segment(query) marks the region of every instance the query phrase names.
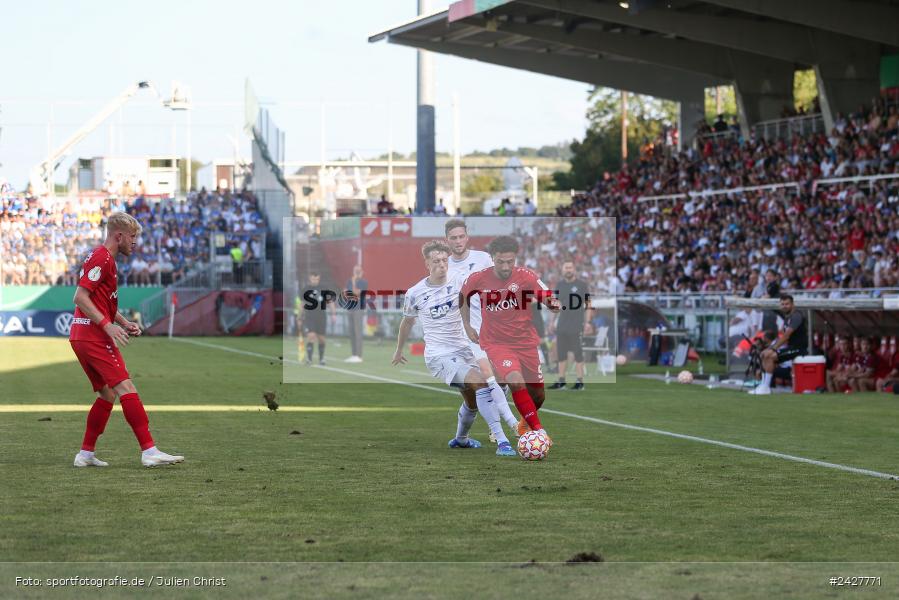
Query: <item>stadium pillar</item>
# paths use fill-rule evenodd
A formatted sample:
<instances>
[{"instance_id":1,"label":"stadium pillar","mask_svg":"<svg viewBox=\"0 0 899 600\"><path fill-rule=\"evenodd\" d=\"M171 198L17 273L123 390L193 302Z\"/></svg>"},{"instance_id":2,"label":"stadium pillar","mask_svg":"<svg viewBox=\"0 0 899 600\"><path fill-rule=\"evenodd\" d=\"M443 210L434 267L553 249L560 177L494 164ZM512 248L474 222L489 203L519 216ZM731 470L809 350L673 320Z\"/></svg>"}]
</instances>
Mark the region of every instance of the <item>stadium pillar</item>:
<instances>
[{"instance_id":1,"label":"stadium pillar","mask_svg":"<svg viewBox=\"0 0 899 600\"><path fill-rule=\"evenodd\" d=\"M771 61L761 57L757 59L739 55L732 58L734 64L736 100L741 127L744 135L749 135L751 126L761 121L781 118L784 107L793 107L793 88L794 66L783 61Z\"/></svg>"},{"instance_id":2,"label":"stadium pillar","mask_svg":"<svg viewBox=\"0 0 899 600\"><path fill-rule=\"evenodd\" d=\"M433 210L435 205L436 187L435 124L433 65L431 53L424 50L417 50L418 70L417 134L416 155L416 212L423 213ZM429 0L417 0L419 15L428 14L431 8Z\"/></svg>"},{"instance_id":3,"label":"stadium pillar","mask_svg":"<svg viewBox=\"0 0 899 600\"><path fill-rule=\"evenodd\" d=\"M880 50L879 45L860 40L849 42L842 39L838 46L828 42L829 35L823 32L814 34L813 42L819 62L815 66L815 71L821 107L827 133L832 130L835 117L837 113L849 114L862 104L868 105L871 100L879 95L880 85L879 73L880 65Z\"/></svg>"},{"instance_id":4,"label":"stadium pillar","mask_svg":"<svg viewBox=\"0 0 899 600\"><path fill-rule=\"evenodd\" d=\"M696 134L697 124L705 119L704 94L704 88L697 88L696 92L692 97L679 99L678 122L678 151L691 145Z\"/></svg>"}]
</instances>

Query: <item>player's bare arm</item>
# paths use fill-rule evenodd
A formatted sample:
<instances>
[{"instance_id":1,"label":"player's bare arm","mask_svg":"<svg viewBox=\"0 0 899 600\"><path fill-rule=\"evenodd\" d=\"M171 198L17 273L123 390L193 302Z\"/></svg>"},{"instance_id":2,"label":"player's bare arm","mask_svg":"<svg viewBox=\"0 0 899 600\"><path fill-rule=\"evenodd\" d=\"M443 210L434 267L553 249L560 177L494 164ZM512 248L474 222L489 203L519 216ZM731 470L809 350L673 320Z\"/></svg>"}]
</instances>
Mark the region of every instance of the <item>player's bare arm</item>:
<instances>
[{"instance_id":1,"label":"player's bare arm","mask_svg":"<svg viewBox=\"0 0 899 600\"><path fill-rule=\"evenodd\" d=\"M464 297L464 294L460 293L459 306L460 304L460 312L463 326L467 336L472 342L477 343L479 342L479 336L477 331L471 326L470 318L470 309L469 298Z\"/></svg>"},{"instance_id":2,"label":"player's bare arm","mask_svg":"<svg viewBox=\"0 0 899 600\"><path fill-rule=\"evenodd\" d=\"M123 328L129 335L137 337L141 335L142 333L140 326L124 317L121 313L117 311L115 319L115 322Z\"/></svg>"},{"instance_id":3,"label":"player's bare arm","mask_svg":"<svg viewBox=\"0 0 899 600\"><path fill-rule=\"evenodd\" d=\"M127 345L129 341L129 333L123 327L116 323L111 322L106 318L103 315L90 298L90 291L83 287L79 286L76 291L74 298L75 305L93 322L101 326L104 332L112 339L116 346ZM117 316L116 321L118 321L118 315Z\"/></svg>"},{"instance_id":4,"label":"player's bare arm","mask_svg":"<svg viewBox=\"0 0 899 600\"><path fill-rule=\"evenodd\" d=\"M397 343L397 347L392 359L392 365L406 364L407 360L403 353L404 348L410 332L415 322L415 317L404 316L399 328Z\"/></svg>"}]
</instances>

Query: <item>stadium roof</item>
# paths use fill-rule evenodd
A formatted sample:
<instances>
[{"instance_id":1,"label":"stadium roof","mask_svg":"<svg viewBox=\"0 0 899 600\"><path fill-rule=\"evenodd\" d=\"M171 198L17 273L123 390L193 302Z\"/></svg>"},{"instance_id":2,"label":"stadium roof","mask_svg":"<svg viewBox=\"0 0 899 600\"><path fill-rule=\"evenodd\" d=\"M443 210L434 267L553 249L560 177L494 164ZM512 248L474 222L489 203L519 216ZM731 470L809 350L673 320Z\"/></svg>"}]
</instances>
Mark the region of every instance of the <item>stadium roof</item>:
<instances>
[{"instance_id":1,"label":"stadium roof","mask_svg":"<svg viewBox=\"0 0 899 600\"><path fill-rule=\"evenodd\" d=\"M371 36L369 42L380 40L599 85L696 104L704 88L724 84L735 84L744 125L779 117L784 106L792 104L793 71L817 66L822 90L821 98L826 120L835 112L852 110L879 92L879 56L899 49L899 0L630 0L460 0L447 10L425 15Z\"/></svg>"}]
</instances>

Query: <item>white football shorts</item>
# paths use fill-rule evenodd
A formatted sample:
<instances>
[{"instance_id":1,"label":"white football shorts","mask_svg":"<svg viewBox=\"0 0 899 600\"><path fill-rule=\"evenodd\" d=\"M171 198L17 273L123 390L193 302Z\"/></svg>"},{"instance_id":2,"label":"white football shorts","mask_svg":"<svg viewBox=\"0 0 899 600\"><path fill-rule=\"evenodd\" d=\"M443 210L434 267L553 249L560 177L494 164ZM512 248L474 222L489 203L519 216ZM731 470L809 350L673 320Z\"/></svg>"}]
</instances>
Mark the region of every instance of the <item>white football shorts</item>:
<instances>
[{"instance_id":1,"label":"white football shorts","mask_svg":"<svg viewBox=\"0 0 899 600\"><path fill-rule=\"evenodd\" d=\"M425 363L430 373L436 378L441 378L448 386L461 387L464 385L465 378L471 370L477 368L476 364L476 360L472 352L469 348L464 348L454 353L426 358Z\"/></svg>"}]
</instances>

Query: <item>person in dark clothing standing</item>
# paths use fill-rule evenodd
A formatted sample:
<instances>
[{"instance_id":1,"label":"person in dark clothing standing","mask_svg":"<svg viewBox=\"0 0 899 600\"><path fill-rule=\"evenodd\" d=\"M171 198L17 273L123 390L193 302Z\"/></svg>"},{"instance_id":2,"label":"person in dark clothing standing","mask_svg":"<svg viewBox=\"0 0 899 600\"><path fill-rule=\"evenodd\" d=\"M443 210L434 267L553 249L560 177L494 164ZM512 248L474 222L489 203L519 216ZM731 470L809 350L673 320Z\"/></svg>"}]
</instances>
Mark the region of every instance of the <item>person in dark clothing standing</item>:
<instances>
[{"instance_id":1,"label":"person in dark clothing standing","mask_svg":"<svg viewBox=\"0 0 899 600\"><path fill-rule=\"evenodd\" d=\"M325 353L328 318L326 312L330 312L330 321L336 321L336 309L333 301L328 303L325 291L321 285L321 277L319 272L312 272L309 276L308 284L303 291L301 297L297 298L295 310L298 326L301 332L300 343L305 339L305 365L312 365L314 344L317 343L319 365L325 365Z\"/></svg>"},{"instance_id":2,"label":"person in dark clothing standing","mask_svg":"<svg viewBox=\"0 0 899 600\"><path fill-rule=\"evenodd\" d=\"M559 380L548 388L558 390L566 388L565 376L569 352L573 354L577 379L572 389L577 392L584 389L585 366L583 352L583 336L586 324L591 320L590 296L587 281L577 278L573 261L565 261L562 266L562 279L558 285L558 296L562 307L550 329L551 333L555 331L556 336Z\"/></svg>"},{"instance_id":3,"label":"person in dark clothing standing","mask_svg":"<svg viewBox=\"0 0 899 600\"><path fill-rule=\"evenodd\" d=\"M365 306L367 301L366 296L368 288L368 282L364 279L362 265L358 264L353 267L352 277L347 281L344 306L349 312L349 331L352 353L345 361L349 363L362 363L362 349L364 326Z\"/></svg>"}]
</instances>

